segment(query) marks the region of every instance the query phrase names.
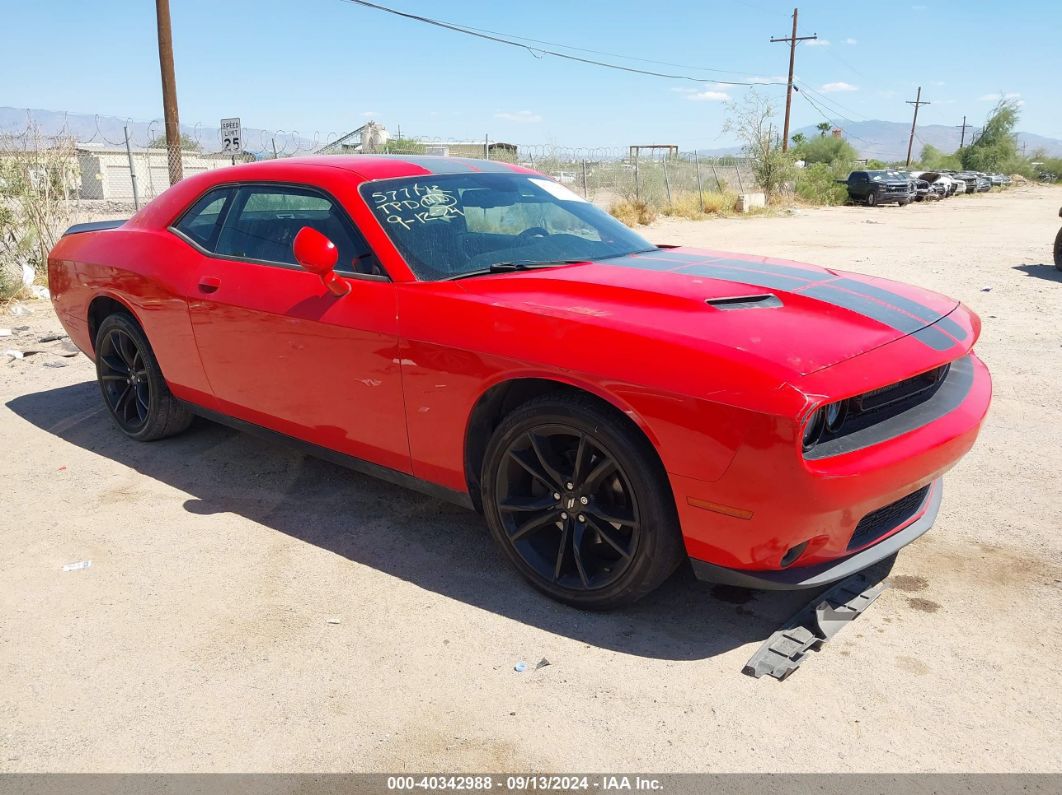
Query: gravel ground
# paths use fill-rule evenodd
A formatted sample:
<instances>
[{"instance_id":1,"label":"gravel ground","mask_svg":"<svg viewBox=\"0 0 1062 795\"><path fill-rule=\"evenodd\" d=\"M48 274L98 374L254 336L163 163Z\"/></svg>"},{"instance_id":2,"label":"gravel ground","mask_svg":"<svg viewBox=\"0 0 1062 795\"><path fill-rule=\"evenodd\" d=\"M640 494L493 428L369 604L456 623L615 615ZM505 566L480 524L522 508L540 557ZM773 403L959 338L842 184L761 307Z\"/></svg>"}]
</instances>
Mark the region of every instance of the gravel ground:
<instances>
[{"instance_id":1,"label":"gravel ground","mask_svg":"<svg viewBox=\"0 0 1062 795\"><path fill-rule=\"evenodd\" d=\"M177 439L145 446L123 439L104 414L88 360L43 353L0 365L0 576L0 771L921 771L1062 771L1062 655L1062 496L1050 484L1062 466L1062 410L1058 408L1062 346L1054 329L1062 310L1062 276L1049 265L1062 190L1026 188L924 206L802 210L789 217L658 223L648 230L653 240L786 257L910 281L958 297L981 314L985 327L978 350L995 375L996 400L976 449L947 477L944 506L934 530L899 555L889 589L867 613L784 682L743 677L739 669L757 647L807 596L712 590L683 572L634 609L603 615L578 613L535 595L503 564L478 516L204 422ZM35 301L27 317L0 311L0 327L30 326L24 334L0 341L0 351L60 330L47 302ZM64 563L92 560L86 570L63 572Z\"/></svg>"}]
</instances>

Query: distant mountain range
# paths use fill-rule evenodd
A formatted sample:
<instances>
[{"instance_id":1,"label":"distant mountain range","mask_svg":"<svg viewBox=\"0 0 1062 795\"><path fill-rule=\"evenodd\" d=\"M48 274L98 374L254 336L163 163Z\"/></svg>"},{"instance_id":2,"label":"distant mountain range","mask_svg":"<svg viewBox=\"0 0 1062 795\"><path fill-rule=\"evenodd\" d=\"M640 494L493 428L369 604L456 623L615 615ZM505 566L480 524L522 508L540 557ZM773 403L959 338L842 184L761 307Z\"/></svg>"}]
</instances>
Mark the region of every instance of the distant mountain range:
<instances>
[{"instance_id":1,"label":"distant mountain range","mask_svg":"<svg viewBox=\"0 0 1062 795\"><path fill-rule=\"evenodd\" d=\"M134 147L145 147L156 138L165 134L164 122L131 122L112 116L100 116L33 109L22 109L0 106L0 133L21 133L33 125L43 137L65 135L83 143L90 142L124 146L124 126L129 125L130 144ZM272 155L274 142L280 154L310 153L327 143L293 133L276 133L272 131L244 127L244 151ZM220 128L181 125L182 134L198 142L204 152L216 152L221 150Z\"/></svg>"},{"instance_id":2,"label":"distant mountain range","mask_svg":"<svg viewBox=\"0 0 1062 795\"><path fill-rule=\"evenodd\" d=\"M852 123L837 119L831 123L842 130L844 136L862 157L890 161L902 160L906 157L911 123L874 120ZM917 159L924 144L930 144L945 153L954 152L960 145L961 129L943 125L919 125L916 129L916 135L913 148L913 156ZM1062 156L1062 140L1050 138L1027 132L1017 132L1018 148L1024 146L1029 155L1040 149L1050 156ZM736 154L741 150L737 147L729 147L724 149L702 150L702 154L715 155ZM820 134L815 126L807 126L794 131L810 138ZM979 128L968 128L966 132L966 144L979 132Z\"/></svg>"}]
</instances>

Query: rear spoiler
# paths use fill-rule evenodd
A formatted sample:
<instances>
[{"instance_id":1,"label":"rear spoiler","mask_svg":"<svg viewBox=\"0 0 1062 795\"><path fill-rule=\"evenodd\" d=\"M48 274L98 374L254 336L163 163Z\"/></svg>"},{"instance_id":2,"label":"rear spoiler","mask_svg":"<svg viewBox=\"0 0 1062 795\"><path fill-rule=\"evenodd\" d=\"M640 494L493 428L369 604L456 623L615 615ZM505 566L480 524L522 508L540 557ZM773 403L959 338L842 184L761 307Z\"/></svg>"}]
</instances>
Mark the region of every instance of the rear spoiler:
<instances>
[{"instance_id":1,"label":"rear spoiler","mask_svg":"<svg viewBox=\"0 0 1062 795\"><path fill-rule=\"evenodd\" d=\"M64 237L70 235L88 232L114 229L123 225L129 219L118 219L116 220L110 220L76 224L68 228L63 234Z\"/></svg>"}]
</instances>

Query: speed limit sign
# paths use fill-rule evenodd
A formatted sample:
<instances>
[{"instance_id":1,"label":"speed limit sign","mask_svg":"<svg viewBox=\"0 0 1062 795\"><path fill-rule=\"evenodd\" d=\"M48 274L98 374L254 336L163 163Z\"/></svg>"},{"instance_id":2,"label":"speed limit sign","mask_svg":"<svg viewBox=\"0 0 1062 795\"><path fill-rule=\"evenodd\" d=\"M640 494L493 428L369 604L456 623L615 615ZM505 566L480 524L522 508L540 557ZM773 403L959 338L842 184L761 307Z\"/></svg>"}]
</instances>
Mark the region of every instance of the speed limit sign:
<instances>
[{"instance_id":1,"label":"speed limit sign","mask_svg":"<svg viewBox=\"0 0 1062 795\"><path fill-rule=\"evenodd\" d=\"M221 120L220 125L222 144L222 151L225 153L235 155L243 152L242 143L242 131L240 118L226 118Z\"/></svg>"}]
</instances>

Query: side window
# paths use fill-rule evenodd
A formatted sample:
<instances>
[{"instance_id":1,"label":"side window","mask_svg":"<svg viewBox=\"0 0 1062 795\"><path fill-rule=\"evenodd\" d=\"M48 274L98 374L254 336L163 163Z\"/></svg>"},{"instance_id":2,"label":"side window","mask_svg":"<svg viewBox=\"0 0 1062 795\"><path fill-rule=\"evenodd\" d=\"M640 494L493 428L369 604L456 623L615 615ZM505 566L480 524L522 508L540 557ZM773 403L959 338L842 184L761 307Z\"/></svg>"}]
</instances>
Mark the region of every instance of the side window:
<instances>
[{"instance_id":1,"label":"side window","mask_svg":"<svg viewBox=\"0 0 1062 795\"><path fill-rule=\"evenodd\" d=\"M174 227L189 238L208 250L212 250L217 237L218 226L227 203L233 192L232 188L222 188L211 191L198 200L183 216Z\"/></svg>"},{"instance_id":2,"label":"side window","mask_svg":"<svg viewBox=\"0 0 1062 795\"><path fill-rule=\"evenodd\" d=\"M364 239L337 205L330 199L312 190L292 187L260 185L239 188L224 222L215 251L219 254L267 262L296 265L292 247L295 236L306 225L326 235L335 245L339 254L336 270L344 273L384 275Z\"/></svg>"}]
</instances>

